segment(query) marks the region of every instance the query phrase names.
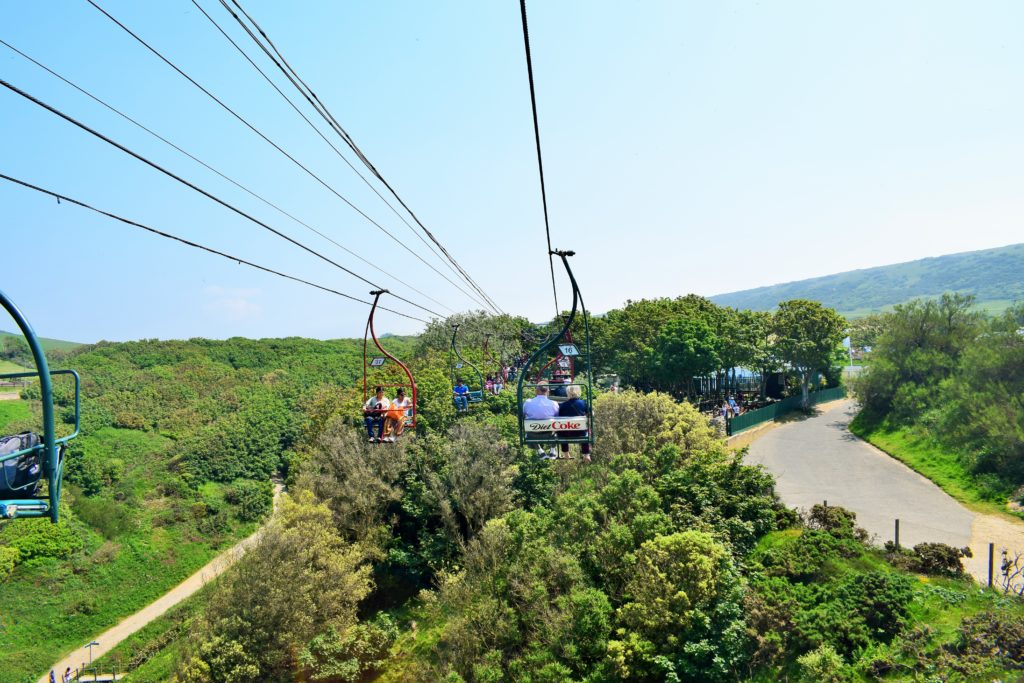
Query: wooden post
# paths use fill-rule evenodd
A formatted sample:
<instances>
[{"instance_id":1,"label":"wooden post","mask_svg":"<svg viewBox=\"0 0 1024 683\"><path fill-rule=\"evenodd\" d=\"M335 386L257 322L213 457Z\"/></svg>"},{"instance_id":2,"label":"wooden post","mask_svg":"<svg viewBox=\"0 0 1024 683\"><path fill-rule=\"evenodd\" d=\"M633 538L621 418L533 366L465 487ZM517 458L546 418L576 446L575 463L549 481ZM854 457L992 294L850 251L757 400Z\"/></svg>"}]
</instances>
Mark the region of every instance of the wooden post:
<instances>
[{"instance_id":1,"label":"wooden post","mask_svg":"<svg viewBox=\"0 0 1024 683\"><path fill-rule=\"evenodd\" d=\"M989 543L988 548L988 586L991 587L993 586L994 571L994 543Z\"/></svg>"},{"instance_id":2,"label":"wooden post","mask_svg":"<svg viewBox=\"0 0 1024 683\"><path fill-rule=\"evenodd\" d=\"M900 548L900 520L897 518L895 521L895 546L898 551Z\"/></svg>"},{"instance_id":3,"label":"wooden post","mask_svg":"<svg viewBox=\"0 0 1024 683\"><path fill-rule=\"evenodd\" d=\"M827 509L828 505L827 499L823 501L823 507Z\"/></svg>"}]
</instances>

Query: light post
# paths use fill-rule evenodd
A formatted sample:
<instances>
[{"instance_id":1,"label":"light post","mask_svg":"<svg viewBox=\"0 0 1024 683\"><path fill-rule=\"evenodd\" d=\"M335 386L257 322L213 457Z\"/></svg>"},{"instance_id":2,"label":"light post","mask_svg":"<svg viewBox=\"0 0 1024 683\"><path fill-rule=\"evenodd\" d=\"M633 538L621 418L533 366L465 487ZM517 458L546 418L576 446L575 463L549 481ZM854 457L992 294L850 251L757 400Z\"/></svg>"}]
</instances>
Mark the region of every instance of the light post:
<instances>
[{"instance_id":1,"label":"light post","mask_svg":"<svg viewBox=\"0 0 1024 683\"><path fill-rule=\"evenodd\" d=\"M84 646L89 648L89 664L90 668L92 667L93 657L93 653L92 648L99 645L98 641L95 640Z\"/></svg>"}]
</instances>

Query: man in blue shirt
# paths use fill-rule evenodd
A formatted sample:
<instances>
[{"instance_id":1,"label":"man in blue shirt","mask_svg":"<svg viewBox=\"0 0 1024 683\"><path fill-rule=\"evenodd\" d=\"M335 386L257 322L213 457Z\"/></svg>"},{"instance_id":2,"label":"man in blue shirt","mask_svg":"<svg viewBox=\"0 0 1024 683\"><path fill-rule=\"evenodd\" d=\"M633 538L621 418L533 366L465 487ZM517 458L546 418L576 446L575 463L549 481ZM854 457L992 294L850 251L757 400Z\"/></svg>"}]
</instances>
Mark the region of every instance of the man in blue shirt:
<instances>
[{"instance_id":1,"label":"man in blue shirt","mask_svg":"<svg viewBox=\"0 0 1024 683\"><path fill-rule=\"evenodd\" d=\"M523 402L523 410L524 418L528 420L535 420L550 419L558 416L559 410L559 404L548 398L548 386L539 383L535 388L536 396ZM538 451L543 459L554 459L556 455L555 447L551 447L549 455L545 453L543 448L538 444Z\"/></svg>"},{"instance_id":2,"label":"man in blue shirt","mask_svg":"<svg viewBox=\"0 0 1024 683\"><path fill-rule=\"evenodd\" d=\"M453 391L454 400L456 409L460 412L468 411L468 398L469 390L462 378L458 378Z\"/></svg>"}]
</instances>

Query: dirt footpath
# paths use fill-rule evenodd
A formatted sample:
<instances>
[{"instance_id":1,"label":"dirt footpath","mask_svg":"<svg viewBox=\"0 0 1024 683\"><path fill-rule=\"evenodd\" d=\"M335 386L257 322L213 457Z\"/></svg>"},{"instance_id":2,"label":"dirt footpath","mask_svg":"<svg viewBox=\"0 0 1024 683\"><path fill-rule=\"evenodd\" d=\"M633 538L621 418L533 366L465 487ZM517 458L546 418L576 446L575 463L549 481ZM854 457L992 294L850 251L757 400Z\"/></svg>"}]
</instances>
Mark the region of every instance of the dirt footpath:
<instances>
[{"instance_id":1,"label":"dirt footpath","mask_svg":"<svg viewBox=\"0 0 1024 683\"><path fill-rule=\"evenodd\" d=\"M109 652L124 640L161 616L171 608L192 595L229 568L250 548L258 541L266 525L216 557L199 570L159 598L145 607L94 638L100 644L93 648L92 656L94 660ZM70 667L73 671L89 663L89 653L87 648L79 648L50 667L59 679L65 670ZM282 487L278 483L275 487L274 506L276 510ZM38 679L38 683L49 683L49 671Z\"/></svg>"}]
</instances>

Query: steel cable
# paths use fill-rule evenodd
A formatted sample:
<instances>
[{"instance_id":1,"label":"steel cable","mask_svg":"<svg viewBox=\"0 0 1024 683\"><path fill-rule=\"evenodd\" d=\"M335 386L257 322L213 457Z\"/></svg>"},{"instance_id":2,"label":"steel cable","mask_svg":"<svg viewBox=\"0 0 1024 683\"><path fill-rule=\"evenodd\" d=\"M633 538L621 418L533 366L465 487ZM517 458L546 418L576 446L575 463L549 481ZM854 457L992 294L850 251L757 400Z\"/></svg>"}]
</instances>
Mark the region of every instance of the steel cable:
<instances>
[{"instance_id":1,"label":"steel cable","mask_svg":"<svg viewBox=\"0 0 1024 683\"><path fill-rule=\"evenodd\" d=\"M382 269L352 250L337 242L327 235L213 167L118 109L18 49L0 38L0 43L30 62L39 67L96 102L177 151L275 210L323 238L379 272L415 292L452 312L456 312L441 302L415 287L405 282L396 276Z\"/></svg>"},{"instance_id":2,"label":"steel cable","mask_svg":"<svg viewBox=\"0 0 1024 683\"><path fill-rule=\"evenodd\" d=\"M65 201L126 224L166 238L271 274L297 282L367 305L372 305L372 303L330 288L252 262L140 223L128 219L92 206L84 202L0 173L0 178L16 184L56 198L58 202ZM427 324L430 322L383 306L377 306L382 309L406 318Z\"/></svg>"},{"instance_id":3,"label":"steel cable","mask_svg":"<svg viewBox=\"0 0 1024 683\"><path fill-rule=\"evenodd\" d=\"M0 85L58 116L129 155L241 216L309 253L366 283L378 289L382 287L274 228L238 208L126 147L18 88L0 78ZM441 318L445 316L403 297L394 295L400 300L424 311Z\"/></svg>"},{"instance_id":4,"label":"steel cable","mask_svg":"<svg viewBox=\"0 0 1024 683\"><path fill-rule=\"evenodd\" d=\"M470 294L411 249L383 226L377 222L307 167L273 141L239 114L136 34L92 0L85 0L91 5L133 38L201 91L238 120L291 161L307 174L399 245L464 294L478 303Z\"/></svg>"},{"instance_id":5,"label":"steel cable","mask_svg":"<svg viewBox=\"0 0 1024 683\"><path fill-rule=\"evenodd\" d=\"M546 198L546 191L543 168L535 89L525 0L520 0L523 33L529 81L536 146L538 164L548 253L555 307L556 318L560 313L553 263L553 252L551 240L548 208Z\"/></svg>"},{"instance_id":6,"label":"steel cable","mask_svg":"<svg viewBox=\"0 0 1024 683\"><path fill-rule=\"evenodd\" d=\"M220 0L222 5L242 27L292 84L335 131L370 171L389 191L445 256L454 268L475 291L488 302L492 309L501 314L502 311L447 250L404 201L359 148L351 137L334 117L314 92L290 65L267 34L236 0L231 1L270 46L269 50L224 0Z\"/></svg>"}]
</instances>

